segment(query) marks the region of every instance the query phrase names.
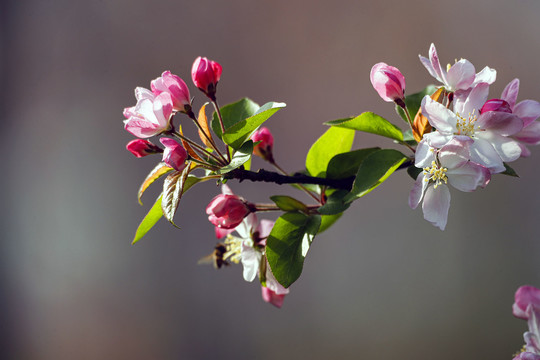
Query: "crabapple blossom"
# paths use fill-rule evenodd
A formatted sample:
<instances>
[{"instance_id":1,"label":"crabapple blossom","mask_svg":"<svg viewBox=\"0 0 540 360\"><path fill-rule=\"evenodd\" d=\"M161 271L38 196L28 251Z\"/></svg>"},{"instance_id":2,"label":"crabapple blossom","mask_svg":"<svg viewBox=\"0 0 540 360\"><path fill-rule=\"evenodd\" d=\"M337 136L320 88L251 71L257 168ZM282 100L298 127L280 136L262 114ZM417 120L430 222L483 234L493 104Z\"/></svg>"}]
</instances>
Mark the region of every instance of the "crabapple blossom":
<instances>
[{"instance_id":1,"label":"crabapple blossom","mask_svg":"<svg viewBox=\"0 0 540 360\"><path fill-rule=\"evenodd\" d=\"M186 166L186 161L188 156L187 152L182 145L175 140L170 138L160 138L160 142L166 147L163 154L163 161L169 166L178 171L182 171Z\"/></svg>"},{"instance_id":2,"label":"crabapple blossom","mask_svg":"<svg viewBox=\"0 0 540 360\"><path fill-rule=\"evenodd\" d=\"M454 138L438 150L430 146L428 139L423 140L417 147L415 163L416 167L423 168L423 172L419 175L410 193L409 200L409 207L415 209L423 199L422 208L425 219L442 230L445 228L450 204L450 193L446 183L461 191L470 192L479 187L485 187L490 180L490 173L488 169L469 160L469 149L472 139L462 138Z\"/></svg>"},{"instance_id":3,"label":"crabapple blossom","mask_svg":"<svg viewBox=\"0 0 540 360\"><path fill-rule=\"evenodd\" d=\"M140 158L151 154L160 153L164 151L154 144L147 140L140 139L136 139L131 141L126 145L126 149L138 158Z\"/></svg>"},{"instance_id":4,"label":"crabapple blossom","mask_svg":"<svg viewBox=\"0 0 540 360\"><path fill-rule=\"evenodd\" d=\"M193 83L211 99L215 101L215 94L218 81L219 82L222 71L222 68L220 64L214 61L210 60L205 57L199 57L194 61L192 68L192 77Z\"/></svg>"},{"instance_id":5,"label":"crabapple blossom","mask_svg":"<svg viewBox=\"0 0 540 360\"><path fill-rule=\"evenodd\" d=\"M513 305L513 313L516 317L527 320L528 322L529 331L524 333L525 346L523 352L519 354L513 359L530 360L536 360L540 359L540 289L530 286L522 286L515 292L515 301Z\"/></svg>"},{"instance_id":6,"label":"crabapple blossom","mask_svg":"<svg viewBox=\"0 0 540 360\"><path fill-rule=\"evenodd\" d=\"M421 106L423 115L427 117L430 124L438 130L425 135L429 140L432 146L439 148L454 138L468 138L472 140L469 145L471 161L489 168L492 173L498 173L505 170L504 162L515 161L521 155L521 148L516 140L509 137L519 132L523 126L523 121L517 116L508 112L488 111L480 114L480 110L487 100L488 87L487 83L481 83L471 90L468 96L463 99L456 99L454 105L454 111L426 96L423 98Z\"/></svg>"},{"instance_id":7,"label":"crabapple blossom","mask_svg":"<svg viewBox=\"0 0 540 360\"><path fill-rule=\"evenodd\" d=\"M251 135L251 139L255 143L260 142L254 146L253 151L254 154L268 161L273 161L273 152L272 154L274 138L271 133L266 127L262 127L256 131Z\"/></svg>"},{"instance_id":8,"label":"crabapple blossom","mask_svg":"<svg viewBox=\"0 0 540 360\"><path fill-rule=\"evenodd\" d=\"M214 197L206 208L206 212L209 216L208 218L211 223L216 226L223 229L235 229L243 220L247 216L252 212L247 202L238 196L233 194L227 186L223 193Z\"/></svg>"},{"instance_id":9,"label":"crabapple blossom","mask_svg":"<svg viewBox=\"0 0 540 360\"><path fill-rule=\"evenodd\" d=\"M166 92L170 94L173 104L173 110L176 111L186 112L191 110L191 101L189 89L183 80L169 71L164 71L161 76L151 81L151 86L152 92L156 95Z\"/></svg>"},{"instance_id":10,"label":"crabapple blossom","mask_svg":"<svg viewBox=\"0 0 540 360\"><path fill-rule=\"evenodd\" d=\"M261 285L261 289L262 297L264 301L273 305L277 307L277 308L281 308L283 304L284 300L284 298L286 294L278 294L272 290L267 287Z\"/></svg>"},{"instance_id":11,"label":"crabapple blossom","mask_svg":"<svg viewBox=\"0 0 540 360\"><path fill-rule=\"evenodd\" d=\"M429 73L440 82L443 83L445 88L449 91L464 91L469 89L480 83L492 84L496 79L496 70L486 67L476 75L474 64L465 59L458 60L454 65L448 65L446 70L441 66L435 45L431 44L429 51L429 59L419 55L420 60Z\"/></svg>"},{"instance_id":12,"label":"crabapple blossom","mask_svg":"<svg viewBox=\"0 0 540 360\"><path fill-rule=\"evenodd\" d=\"M530 156L530 150L524 145L536 145L540 144L540 122L536 121L540 116L540 103L533 100L524 100L516 104L519 88L519 79L514 79L506 86L502 93L501 98L509 104L511 112L520 118L523 122L523 129L512 136L518 141L522 151L521 156L526 157Z\"/></svg>"},{"instance_id":13,"label":"crabapple blossom","mask_svg":"<svg viewBox=\"0 0 540 360\"><path fill-rule=\"evenodd\" d=\"M374 88L383 100L389 102L399 102L400 106L404 107L404 93L406 85L404 76L402 74L398 69L383 62L374 65L371 70L370 77L371 82Z\"/></svg>"},{"instance_id":14,"label":"crabapple blossom","mask_svg":"<svg viewBox=\"0 0 540 360\"><path fill-rule=\"evenodd\" d=\"M141 88L136 88L136 96L138 100L136 106L124 109L124 115L127 119L124 122L125 129L132 134L140 138L148 138L159 134L172 128L170 123L173 107L173 103L170 94L164 93L155 96L148 90Z\"/></svg>"}]
</instances>

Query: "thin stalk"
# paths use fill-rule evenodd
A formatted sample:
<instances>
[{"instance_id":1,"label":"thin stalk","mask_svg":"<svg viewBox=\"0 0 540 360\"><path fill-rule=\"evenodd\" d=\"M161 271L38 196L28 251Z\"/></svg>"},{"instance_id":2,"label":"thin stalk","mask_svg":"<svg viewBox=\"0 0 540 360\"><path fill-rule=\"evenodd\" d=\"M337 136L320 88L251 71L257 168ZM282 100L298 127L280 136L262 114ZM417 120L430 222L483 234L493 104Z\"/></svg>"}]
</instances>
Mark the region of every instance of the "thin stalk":
<instances>
[{"instance_id":1,"label":"thin stalk","mask_svg":"<svg viewBox=\"0 0 540 360\"><path fill-rule=\"evenodd\" d=\"M217 102L217 99L213 98L215 99L211 99L213 105L216 111L220 125L222 135L222 137L225 132L224 124L221 112L219 106ZM228 161L230 164L231 158L231 156L229 148L227 144L225 144L226 146L226 152Z\"/></svg>"},{"instance_id":2,"label":"thin stalk","mask_svg":"<svg viewBox=\"0 0 540 360\"><path fill-rule=\"evenodd\" d=\"M202 127L199 123L194 114L191 110L187 115L191 118L197 127L200 133L202 133L208 141L213 149L214 149L221 159L225 162L227 161L216 145L212 138L204 131Z\"/></svg>"},{"instance_id":3,"label":"thin stalk","mask_svg":"<svg viewBox=\"0 0 540 360\"><path fill-rule=\"evenodd\" d=\"M203 153L214 159L223 166L228 164L223 162L223 160L218 157L207 150L198 144L184 136L179 133L175 131L172 131L171 134L185 141L198 150Z\"/></svg>"}]
</instances>

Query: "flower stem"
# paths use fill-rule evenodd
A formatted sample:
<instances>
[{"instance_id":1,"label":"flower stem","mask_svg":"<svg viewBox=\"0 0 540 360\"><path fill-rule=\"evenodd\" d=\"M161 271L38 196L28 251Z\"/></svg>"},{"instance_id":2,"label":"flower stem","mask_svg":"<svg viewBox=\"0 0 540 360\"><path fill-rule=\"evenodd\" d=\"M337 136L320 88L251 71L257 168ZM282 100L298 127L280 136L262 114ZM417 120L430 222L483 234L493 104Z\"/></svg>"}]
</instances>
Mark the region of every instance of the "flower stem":
<instances>
[{"instance_id":1,"label":"flower stem","mask_svg":"<svg viewBox=\"0 0 540 360\"><path fill-rule=\"evenodd\" d=\"M182 135L176 131L172 131L171 134L182 140L186 141L188 143L199 151L207 155L217 161L222 166L226 165L227 164L223 162L223 160L218 157L207 150L198 144L186 137Z\"/></svg>"},{"instance_id":2,"label":"flower stem","mask_svg":"<svg viewBox=\"0 0 540 360\"><path fill-rule=\"evenodd\" d=\"M214 97L215 98L211 99L213 105L216 111L219 121L222 134L222 138L225 132L225 129L222 115L216 98ZM231 156L229 148L227 144L225 144L226 146L226 152L228 161L230 164L231 158Z\"/></svg>"},{"instance_id":3,"label":"flower stem","mask_svg":"<svg viewBox=\"0 0 540 360\"><path fill-rule=\"evenodd\" d=\"M208 141L208 142L215 151L224 162L228 162L227 161L223 155L219 150L217 146L210 135L205 132L192 111L190 111L187 115L193 120L199 131L199 132L203 134Z\"/></svg>"}]
</instances>

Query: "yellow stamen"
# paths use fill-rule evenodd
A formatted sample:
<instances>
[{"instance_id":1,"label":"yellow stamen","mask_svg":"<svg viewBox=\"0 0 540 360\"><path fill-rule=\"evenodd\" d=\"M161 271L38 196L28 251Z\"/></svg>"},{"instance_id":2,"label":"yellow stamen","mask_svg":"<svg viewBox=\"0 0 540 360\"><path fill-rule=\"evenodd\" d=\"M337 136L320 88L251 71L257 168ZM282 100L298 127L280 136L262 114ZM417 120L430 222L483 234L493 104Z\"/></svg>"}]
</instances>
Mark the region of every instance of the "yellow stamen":
<instances>
[{"instance_id":1,"label":"yellow stamen","mask_svg":"<svg viewBox=\"0 0 540 360\"><path fill-rule=\"evenodd\" d=\"M443 167L439 167L435 161L432 161L432 166L423 168L423 174L425 175L424 180L425 181L432 181L436 184L434 186L435 190L443 181L445 185L446 184L448 179L446 173L448 169Z\"/></svg>"},{"instance_id":2,"label":"yellow stamen","mask_svg":"<svg viewBox=\"0 0 540 360\"><path fill-rule=\"evenodd\" d=\"M226 239L224 243L225 243L227 250L224 254L223 256L223 260L231 259L229 260L237 264L240 262L241 258L242 243L242 239L237 238L229 234Z\"/></svg>"},{"instance_id":3,"label":"yellow stamen","mask_svg":"<svg viewBox=\"0 0 540 360\"><path fill-rule=\"evenodd\" d=\"M478 117L475 113L477 110L473 110L471 114L470 112L467 118L462 116L458 113L456 113L457 118L456 127L457 131L454 135L463 135L471 137L475 136L474 135L476 130L480 130L475 128L475 124Z\"/></svg>"}]
</instances>

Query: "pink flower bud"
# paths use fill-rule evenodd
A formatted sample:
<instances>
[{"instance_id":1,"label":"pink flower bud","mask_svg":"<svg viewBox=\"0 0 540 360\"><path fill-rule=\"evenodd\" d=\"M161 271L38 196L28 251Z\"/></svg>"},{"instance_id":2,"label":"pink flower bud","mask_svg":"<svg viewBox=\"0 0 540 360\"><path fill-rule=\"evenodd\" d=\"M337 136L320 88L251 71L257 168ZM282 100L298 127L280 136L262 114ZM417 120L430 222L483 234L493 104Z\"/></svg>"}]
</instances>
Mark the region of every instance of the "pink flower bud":
<instances>
[{"instance_id":1,"label":"pink flower bud","mask_svg":"<svg viewBox=\"0 0 540 360\"><path fill-rule=\"evenodd\" d=\"M215 95L217 83L219 82L222 71L222 68L220 64L214 61L210 60L205 57L198 57L194 62L192 68L192 77L193 83L211 99L215 101Z\"/></svg>"},{"instance_id":2,"label":"pink flower bud","mask_svg":"<svg viewBox=\"0 0 540 360\"><path fill-rule=\"evenodd\" d=\"M277 294L273 291L266 287L262 286L261 288L262 292L262 297L264 301L273 305L277 307L277 308L281 308L283 304L284 300L284 298L286 294Z\"/></svg>"},{"instance_id":3,"label":"pink flower bud","mask_svg":"<svg viewBox=\"0 0 540 360\"><path fill-rule=\"evenodd\" d=\"M163 154L163 161L169 166L178 171L182 171L186 166L186 161L188 156L187 152L182 145L173 139L169 138L160 138L160 142L166 147Z\"/></svg>"},{"instance_id":4,"label":"pink flower bud","mask_svg":"<svg viewBox=\"0 0 540 360\"><path fill-rule=\"evenodd\" d=\"M481 114L485 112L492 111L504 112L508 113L512 113L512 110L508 102L504 100L500 99L491 99L486 102L482 107L480 111Z\"/></svg>"},{"instance_id":5,"label":"pink flower bud","mask_svg":"<svg viewBox=\"0 0 540 360\"><path fill-rule=\"evenodd\" d=\"M389 102L397 102L401 106L399 103L403 103L405 87L406 86L404 77L398 69L381 62L381 63L376 64L371 68L370 79L373 86L383 100Z\"/></svg>"},{"instance_id":6,"label":"pink flower bud","mask_svg":"<svg viewBox=\"0 0 540 360\"><path fill-rule=\"evenodd\" d=\"M171 96L174 110L184 112L191 110L191 100L189 90L185 82L179 77L173 74L169 71L164 71L161 77L154 79L151 83L151 90L156 96L164 92L168 92Z\"/></svg>"},{"instance_id":7,"label":"pink flower bud","mask_svg":"<svg viewBox=\"0 0 540 360\"><path fill-rule=\"evenodd\" d=\"M239 225L246 216L251 212L246 202L236 195L220 194L212 199L206 209L206 213L210 216L208 218L211 223L218 227L225 229L232 229Z\"/></svg>"},{"instance_id":8,"label":"pink flower bud","mask_svg":"<svg viewBox=\"0 0 540 360\"><path fill-rule=\"evenodd\" d=\"M140 139L136 139L131 141L126 145L126 149L138 158L140 158L151 154L160 153L164 151L154 144L147 140Z\"/></svg>"},{"instance_id":9,"label":"pink flower bud","mask_svg":"<svg viewBox=\"0 0 540 360\"><path fill-rule=\"evenodd\" d=\"M273 161L273 156L272 152L273 146L273 137L271 133L267 128L263 127L256 131L251 137L254 143L261 141L254 146L253 153L258 156L268 161Z\"/></svg>"}]
</instances>

